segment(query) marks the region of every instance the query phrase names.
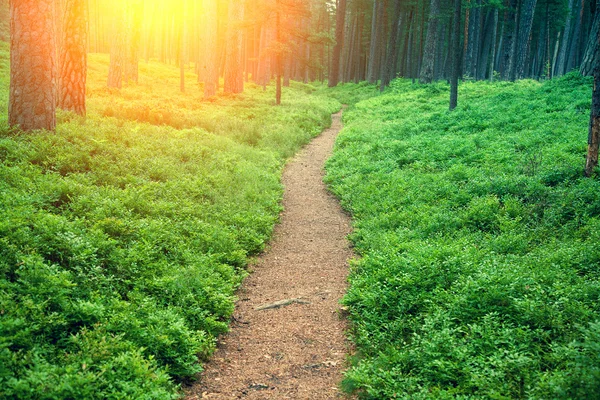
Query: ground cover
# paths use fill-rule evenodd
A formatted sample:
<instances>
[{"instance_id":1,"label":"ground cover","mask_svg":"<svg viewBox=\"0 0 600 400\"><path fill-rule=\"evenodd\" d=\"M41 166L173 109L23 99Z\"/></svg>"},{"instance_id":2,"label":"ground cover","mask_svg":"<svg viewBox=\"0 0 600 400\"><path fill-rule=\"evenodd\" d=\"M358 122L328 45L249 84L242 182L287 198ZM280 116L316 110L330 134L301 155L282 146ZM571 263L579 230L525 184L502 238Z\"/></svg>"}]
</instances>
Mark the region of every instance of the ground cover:
<instances>
[{"instance_id":1,"label":"ground cover","mask_svg":"<svg viewBox=\"0 0 600 400\"><path fill-rule=\"evenodd\" d=\"M400 398L421 399L465 398L595 398L600 391L600 317L600 253L596 247L600 236L600 181L582 177L591 97L591 81L572 74L560 79L543 83L527 80L514 83L467 82L461 85L459 106L453 113L447 112L449 89L445 83L422 86L396 79L387 93L359 103L345 114L345 126L327 167L327 182L353 216L356 230L351 237L361 258L352 264L351 287L345 301L353 324L352 335L358 349L344 386L366 399Z\"/></svg>"},{"instance_id":2,"label":"ground cover","mask_svg":"<svg viewBox=\"0 0 600 400\"><path fill-rule=\"evenodd\" d=\"M150 62L141 67L140 86L111 91L103 88L107 69L107 56L90 56L88 119L60 111L57 133L39 132L23 134L6 126L6 112L0 119L0 398L41 399L87 398L132 398L163 399L177 397L178 385L201 370L198 361L213 352L215 336L225 331L233 307L234 291L246 274L247 259L261 251L277 220L282 193L280 174L286 159L330 123L330 114L340 107L338 101L308 94L315 89L299 84L288 90L282 107L273 107L274 91L253 87L241 96L215 98L213 102L203 102L198 84L188 84L188 95L178 94L178 69ZM7 110L8 63L0 64L0 110ZM8 58L8 45L0 43L3 61Z\"/></svg>"}]
</instances>

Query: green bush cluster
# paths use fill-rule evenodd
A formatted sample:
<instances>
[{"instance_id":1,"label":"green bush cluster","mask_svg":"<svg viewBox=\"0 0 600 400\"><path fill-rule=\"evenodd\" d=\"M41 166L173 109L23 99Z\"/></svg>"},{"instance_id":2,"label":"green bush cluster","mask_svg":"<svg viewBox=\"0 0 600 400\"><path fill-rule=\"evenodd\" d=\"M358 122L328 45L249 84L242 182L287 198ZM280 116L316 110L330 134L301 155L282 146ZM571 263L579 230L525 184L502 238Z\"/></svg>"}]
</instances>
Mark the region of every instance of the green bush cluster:
<instances>
[{"instance_id":1,"label":"green bush cluster","mask_svg":"<svg viewBox=\"0 0 600 400\"><path fill-rule=\"evenodd\" d=\"M200 119L179 100L177 90L161 92L155 103L147 99L146 87L126 87L120 92L100 94L102 63L91 56L89 114L86 120L66 112L59 111L57 132L36 132L25 134L7 127L5 116L0 119L0 398L39 399L166 399L178 397L178 385L202 370L199 361L212 354L217 334L225 332L234 306L234 292L244 276L248 258L262 250L279 216L282 191L280 176L285 159L330 122L330 113L340 106L337 101L308 95L303 87L285 90L293 98L280 107L271 107L265 95L256 90L242 96L221 98L194 107L203 108L203 121L212 121L213 129L194 126ZM186 122L179 126L126 114L165 103ZM161 79L173 82L177 69L156 64L142 69L141 80ZM6 100L8 65L1 65L0 98ZM113 118L99 112L111 102L118 105ZM141 98L129 101L126 96Z\"/></svg>"},{"instance_id":2,"label":"green bush cluster","mask_svg":"<svg viewBox=\"0 0 600 400\"><path fill-rule=\"evenodd\" d=\"M572 73L560 79L541 83L527 80L514 83L464 82L460 88L459 107L453 112L447 111L449 90L445 83L423 86L396 79L386 94L359 103L345 115L346 126L338 140L333 158L328 162L326 180L355 218L353 241L361 257L352 264L351 287L345 299L352 319L352 335L358 349L344 386L366 399L523 398L597 398L600 388L599 350L600 344L600 253L597 247L600 236L600 181L582 177L590 108L591 81Z\"/></svg>"}]
</instances>

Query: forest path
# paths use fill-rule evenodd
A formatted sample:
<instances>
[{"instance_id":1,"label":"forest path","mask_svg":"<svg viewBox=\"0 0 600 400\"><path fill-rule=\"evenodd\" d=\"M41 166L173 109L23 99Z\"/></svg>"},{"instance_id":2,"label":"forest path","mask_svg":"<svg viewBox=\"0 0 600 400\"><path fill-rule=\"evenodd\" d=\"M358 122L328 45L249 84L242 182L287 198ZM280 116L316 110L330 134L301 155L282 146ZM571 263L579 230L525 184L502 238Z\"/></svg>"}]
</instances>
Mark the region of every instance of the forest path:
<instances>
[{"instance_id":1,"label":"forest path","mask_svg":"<svg viewBox=\"0 0 600 400\"><path fill-rule=\"evenodd\" d=\"M333 115L332 126L311 142L286 166L283 176L285 191L283 202L284 210L268 249L260 258L238 292L239 296L230 332L220 339L217 351L205 366L200 382L187 390L187 399L308 399L312 400L344 398L338 389L350 345L345 338L346 321L339 316L340 300L347 288L347 261L353 255L346 237L351 231L350 219L342 210L336 198L328 192L322 180L324 163L331 153L335 139L342 126L340 112Z\"/></svg>"}]
</instances>

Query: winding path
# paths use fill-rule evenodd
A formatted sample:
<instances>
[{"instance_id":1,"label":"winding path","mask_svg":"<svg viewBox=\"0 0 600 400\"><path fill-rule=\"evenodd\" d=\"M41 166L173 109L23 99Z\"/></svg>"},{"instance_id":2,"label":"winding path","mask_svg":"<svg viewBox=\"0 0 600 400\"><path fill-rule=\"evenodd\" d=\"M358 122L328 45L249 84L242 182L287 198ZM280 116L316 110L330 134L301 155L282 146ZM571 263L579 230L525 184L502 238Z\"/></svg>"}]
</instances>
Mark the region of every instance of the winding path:
<instances>
[{"instance_id":1,"label":"winding path","mask_svg":"<svg viewBox=\"0 0 600 400\"><path fill-rule=\"evenodd\" d=\"M322 181L324 163L331 153L335 139L341 128L341 112L333 115L332 126L309 144L286 166L283 176L285 191L283 202L284 210L269 248L258 260L253 272L246 280L238 292L239 297L230 332L219 340L218 348L205 369L200 381L187 391L188 399L308 399L313 400L342 398L339 388L349 346L344 333L346 322L340 315L339 301L345 292L347 283L347 261L353 255L346 237L351 231L350 219L341 209L337 200L328 192Z\"/></svg>"}]
</instances>

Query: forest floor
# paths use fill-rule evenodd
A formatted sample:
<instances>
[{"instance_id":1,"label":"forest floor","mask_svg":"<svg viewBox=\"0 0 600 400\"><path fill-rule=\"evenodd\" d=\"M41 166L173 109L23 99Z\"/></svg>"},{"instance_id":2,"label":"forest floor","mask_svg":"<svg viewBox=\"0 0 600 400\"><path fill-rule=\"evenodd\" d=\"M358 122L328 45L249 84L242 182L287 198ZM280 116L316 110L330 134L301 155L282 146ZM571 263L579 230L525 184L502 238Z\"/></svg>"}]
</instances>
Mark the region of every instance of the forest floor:
<instances>
[{"instance_id":1,"label":"forest floor","mask_svg":"<svg viewBox=\"0 0 600 400\"><path fill-rule=\"evenodd\" d=\"M200 381L186 391L188 399L331 399L344 397L339 388L350 345L345 336L346 320L341 315L339 302L347 287L347 261L353 254L346 237L351 231L350 217L343 212L336 198L328 192L322 180L324 163L331 153L335 139L342 126L340 113L334 114L332 126L311 142L286 166L283 177L285 192L283 202L284 210L268 250L260 256L238 293L239 300L232 320L231 331L219 340L217 351L206 365Z\"/></svg>"}]
</instances>

